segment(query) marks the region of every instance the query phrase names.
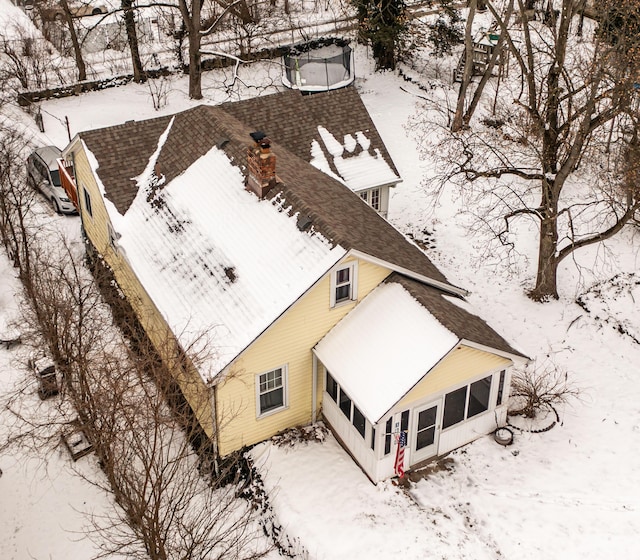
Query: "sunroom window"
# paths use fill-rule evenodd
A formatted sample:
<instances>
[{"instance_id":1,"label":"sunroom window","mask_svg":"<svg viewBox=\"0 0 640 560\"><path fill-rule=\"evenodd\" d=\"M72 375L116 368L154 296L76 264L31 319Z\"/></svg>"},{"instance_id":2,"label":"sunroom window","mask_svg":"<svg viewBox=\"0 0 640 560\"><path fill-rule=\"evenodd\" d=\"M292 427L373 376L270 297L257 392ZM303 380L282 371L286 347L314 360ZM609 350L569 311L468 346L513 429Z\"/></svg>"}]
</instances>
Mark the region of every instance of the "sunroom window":
<instances>
[{"instance_id":1,"label":"sunroom window","mask_svg":"<svg viewBox=\"0 0 640 560\"><path fill-rule=\"evenodd\" d=\"M366 438L366 428L367 422L364 415L353 402L346 392L340 388L327 371L326 384L326 390L329 395L336 400L331 393L330 390L335 390L337 394L337 403L344 416L348 419L358 432L362 438Z\"/></svg>"},{"instance_id":2,"label":"sunroom window","mask_svg":"<svg viewBox=\"0 0 640 560\"><path fill-rule=\"evenodd\" d=\"M467 417L471 417L486 411L488 410L491 385L491 377L487 377L475 382L470 385L468 409Z\"/></svg>"},{"instance_id":3,"label":"sunroom window","mask_svg":"<svg viewBox=\"0 0 640 560\"><path fill-rule=\"evenodd\" d=\"M443 429L447 428L488 410L492 376L489 376L468 385L460 388L447 394L445 398L443 418Z\"/></svg>"},{"instance_id":4,"label":"sunroom window","mask_svg":"<svg viewBox=\"0 0 640 560\"><path fill-rule=\"evenodd\" d=\"M353 408L353 413L352 424L364 439L365 436L366 426L366 421L364 416L360 410L354 405Z\"/></svg>"},{"instance_id":5,"label":"sunroom window","mask_svg":"<svg viewBox=\"0 0 640 560\"><path fill-rule=\"evenodd\" d=\"M500 406L503 402L504 394L505 382L506 374L506 370L502 370L500 373L499 384L498 389L496 406Z\"/></svg>"},{"instance_id":6,"label":"sunroom window","mask_svg":"<svg viewBox=\"0 0 640 560\"><path fill-rule=\"evenodd\" d=\"M327 370L326 373L326 391L331 397L337 403L338 387L337 383L335 380Z\"/></svg>"}]
</instances>

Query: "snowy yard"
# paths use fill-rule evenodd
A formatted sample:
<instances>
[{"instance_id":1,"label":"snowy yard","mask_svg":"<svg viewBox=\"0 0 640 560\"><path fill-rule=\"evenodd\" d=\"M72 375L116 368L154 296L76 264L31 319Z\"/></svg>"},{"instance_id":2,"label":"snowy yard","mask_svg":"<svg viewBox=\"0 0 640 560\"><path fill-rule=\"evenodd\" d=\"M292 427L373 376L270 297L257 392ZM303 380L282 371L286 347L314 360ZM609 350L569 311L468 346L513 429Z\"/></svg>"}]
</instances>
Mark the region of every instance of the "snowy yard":
<instances>
[{"instance_id":1,"label":"snowy yard","mask_svg":"<svg viewBox=\"0 0 640 560\"><path fill-rule=\"evenodd\" d=\"M55 452L44 457L28 446L0 454L0 467L3 473L0 479L0 540L3 558L19 560L34 558L87 558L97 553L98 549L85 533L90 524L89 516L103 512L113 507L112 499L82 479L81 475L95 477L99 471L96 462L89 457L74 464L65 448L61 444ZM0 337L11 330L6 324L17 317L17 301L20 285L4 252L0 257ZM0 347L0 390L4 396L18 380L27 375L25 349L18 345L11 348ZM0 413L0 438L4 438L15 418L3 409ZM26 407L37 406L40 402L33 383L33 391L24 398Z\"/></svg>"},{"instance_id":2,"label":"snowy yard","mask_svg":"<svg viewBox=\"0 0 640 560\"><path fill-rule=\"evenodd\" d=\"M428 253L453 283L471 291L469 300L484 319L521 351L543 364L556 364L580 391L580 399L558 410L561 422L543 434L516 430L513 446L499 447L489 435L452 453L446 468L402 489L389 480L374 487L331 435L321 442L300 443L288 449L263 442L252 453L264 481L276 516L302 557L323 560L409 558L537 560L541 559L590 560L635 556L640 528L640 390L637 385L640 372L640 241L639 232L625 231L609 242L577 253L576 262L568 260L560 270L560 300L539 305L524 296L533 279L533 264L522 259L508 268L504 263L492 266L478 257L484 239L469 236L465 222L458 216L459 201L443 197L436 206L424 193L420 182L431 166L421 158L407 123L420 107L417 88L391 73L376 74L364 48L356 49L356 85L404 181L392 192L389 220L404 232L423 237L434 247ZM18 560L88 558L96 549L84 534L84 512L109 507L109 500L77 476L62 446L46 463L25 454L0 455L0 538L2 558ZM193 105L186 95L186 80L174 78L165 108L155 112L147 85L134 85L43 103L45 133L39 133L30 116L14 113L40 143L64 147L68 141L65 118L69 120L71 133L176 112ZM15 291L19 288L5 255L0 257L0 329L15 312ZM221 84L220 74L211 71L204 76L205 101L215 103L254 94L241 85L230 95ZM1 387L8 387L15 376L24 375L18 349L0 349ZM271 66L259 64L240 68L245 85L263 81ZM77 216L58 219L63 228L78 236L80 224ZM76 463L75 469L96 469L94 458L90 455Z\"/></svg>"}]
</instances>

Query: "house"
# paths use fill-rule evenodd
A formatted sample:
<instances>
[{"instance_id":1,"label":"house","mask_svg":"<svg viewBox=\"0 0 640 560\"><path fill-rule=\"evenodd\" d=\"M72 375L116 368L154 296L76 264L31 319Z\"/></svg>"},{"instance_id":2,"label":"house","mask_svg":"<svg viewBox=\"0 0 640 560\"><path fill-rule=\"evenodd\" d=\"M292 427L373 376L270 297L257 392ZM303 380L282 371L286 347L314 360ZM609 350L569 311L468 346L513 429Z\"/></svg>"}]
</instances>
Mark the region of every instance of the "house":
<instances>
[{"instance_id":1,"label":"house","mask_svg":"<svg viewBox=\"0 0 640 560\"><path fill-rule=\"evenodd\" d=\"M505 422L511 365L526 358L469 309L462 289L449 282L424 253L349 189L333 169L313 166L305 146L294 147L294 132L280 119L313 121L314 109L299 113L308 101L291 90L249 102L197 107L177 114L78 134L62 154L73 162L82 222L90 246L103 257L148 335L171 370L220 458L282 431L324 417L348 451L374 483L393 475L397 435L406 434L405 467L409 468L470 441ZM312 106L322 106L338 121L345 97L357 95L353 90L315 94ZM373 128L367 130L368 146L360 145L363 153L380 140ZM377 158L370 153L361 159L375 167ZM285 103L291 103L292 113L286 116ZM363 129L350 129L354 139ZM329 131L335 123L324 121Z\"/></svg>"}]
</instances>

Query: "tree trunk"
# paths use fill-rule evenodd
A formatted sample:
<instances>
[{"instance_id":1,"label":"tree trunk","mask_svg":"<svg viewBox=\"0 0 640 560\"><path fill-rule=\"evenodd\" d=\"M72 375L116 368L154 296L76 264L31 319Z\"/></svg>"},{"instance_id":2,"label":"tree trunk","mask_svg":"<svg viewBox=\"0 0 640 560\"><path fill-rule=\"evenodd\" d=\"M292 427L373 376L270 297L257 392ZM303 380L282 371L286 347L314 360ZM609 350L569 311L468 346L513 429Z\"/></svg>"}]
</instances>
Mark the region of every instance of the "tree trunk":
<instances>
[{"instance_id":1,"label":"tree trunk","mask_svg":"<svg viewBox=\"0 0 640 560\"><path fill-rule=\"evenodd\" d=\"M535 287L529 292L529 296L536 301L541 301L558 298L557 285L557 272L559 261L557 254L557 244L558 240L557 225L557 201L549 200L547 196L543 195L543 200L542 205L548 208L544 211L540 226L539 246L538 255L538 262ZM549 185L543 183L543 190L550 189Z\"/></svg>"},{"instance_id":2,"label":"tree trunk","mask_svg":"<svg viewBox=\"0 0 640 560\"><path fill-rule=\"evenodd\" d=\"M201 60L200 45L201 41L199 33L190 33L189 34L189 98L197 100L202 99L201 78Z\"/></svg>"},{"instance_id":3,"label":"tree trunk","mask_svg":"<svg viewBox=\"0 0 640 560\"><path fill-rule=\"evenodd\" d=\"M87 79L86 70L86 66L84 62L82 53L75 28L67 0L60 0L60 5L63 10L70 34L76 65L78 72L78 81L83 81Z\"/></svg>"},{"instance_id":4,"label":"tree trunk","mask_svg":"<svg viewBox=\"0 0 640 560\"><path fill-rule=\"evenodd\" d=\"M135 13L133 7L134 0L121 0L121 6L124 11L124 19L126 32L131 55L134 79L134 82L141 83L146 81L146 76L140 56L136 25L135 22Z\"/></svg>"},{"instance_id":5,"label":"tree trunk","mask_svg":"<svg viewBox=\"0 0 640 560\"><path fill-rule=\"evenodd\" d=\"M189 64L189 98L198 100L202 99L201 80L201 55L200 51L202 38L201 35L201 0L192 0L190 8L186 0L179 0L178 4L188 36Z\"/></svg>"},{"instance_id":6,"label":"tree trunk","mask_svg":"<svg viewBox=\"0 0 640 560\"><path fill-rule=\"evenodd\" d=\"M560 98L561 94L560 77L564 67L571 15L570 4L572 0L563 0L561 19L556 46L556 56L547 76L547 98L542 129L542 148L541 161L544 177L542 181L542 198L540 210L541 215L538 264L535 288L529 294L534 300L558 299L556 282L558 265L560 261L558 254L558 211L559 199L564 180L557 177L560 146L558 134L560 126ZM548 7L554 20L553 7L549 2Z\"/></svg>"},{"instance_id":7,"label":"tree trunk","mask_svg":"<svg viewBox=\"0 0 640 560\"><path fill-rule=\"evenodd\" d=\"M471 0L469 4L469 12L466 25L465 34L465 62L463 75L458 94L456 109L451 128L452 132L457 132L461 130L463 126L464 107L467 90L472 78L474 62L473 55L473 45L472 26L476 8L476 0Z\"/></svg>"},{"instance_id":8,"label":"tree trunk","mask_svg":"<svg viewBox=\"0 0 640 560\"><path fill-rule=\"evenodd\" d=\"M475 91L471 102L466 112L463 117L462 122L464 127L468 126L482 95L484 88L492 74L496 63L503 50L505 41L505 37L503 32L500 32L500 36L488 63L485 71ZM506 9L505 18L504 16L505 21L510 21L513 8L513 0L510 0Z\"/></svg>"},{"instance_id":9,"label":"tree trunk","mask_svg":"<svg viewBox=\"0 0 640 560\"><path fill-rule=\"evenodd\" d=\"M250 8L245 0L214 0L219 5L226 11L228 11L240 20L242 24L256 23L256 20L253 16ZM200 0L201 5L204 0ZM274 1L271 5L275 5Z\"/></svg>"}]
</instances>

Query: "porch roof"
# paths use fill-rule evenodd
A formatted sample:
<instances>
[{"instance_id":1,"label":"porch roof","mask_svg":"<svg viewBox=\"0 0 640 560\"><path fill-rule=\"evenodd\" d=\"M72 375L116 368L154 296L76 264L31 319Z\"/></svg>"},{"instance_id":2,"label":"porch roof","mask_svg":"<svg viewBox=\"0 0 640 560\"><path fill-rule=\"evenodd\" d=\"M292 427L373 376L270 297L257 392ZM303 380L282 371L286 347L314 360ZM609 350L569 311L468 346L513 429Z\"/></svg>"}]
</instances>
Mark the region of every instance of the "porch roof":
<instances>
[{"instance_id":1,"label":"porch roof","mask_svg":"<svg viewBox=\"0 0 640 560\"><path fill-rule=\"evenodd\" d=\"M360 410L370 422L375 423L390 409L459 342L459 338L445 327L402 286L397 283L387 283L378 287L324 337L314 348L315 354Z\"/></svg>"}]
</instances>

